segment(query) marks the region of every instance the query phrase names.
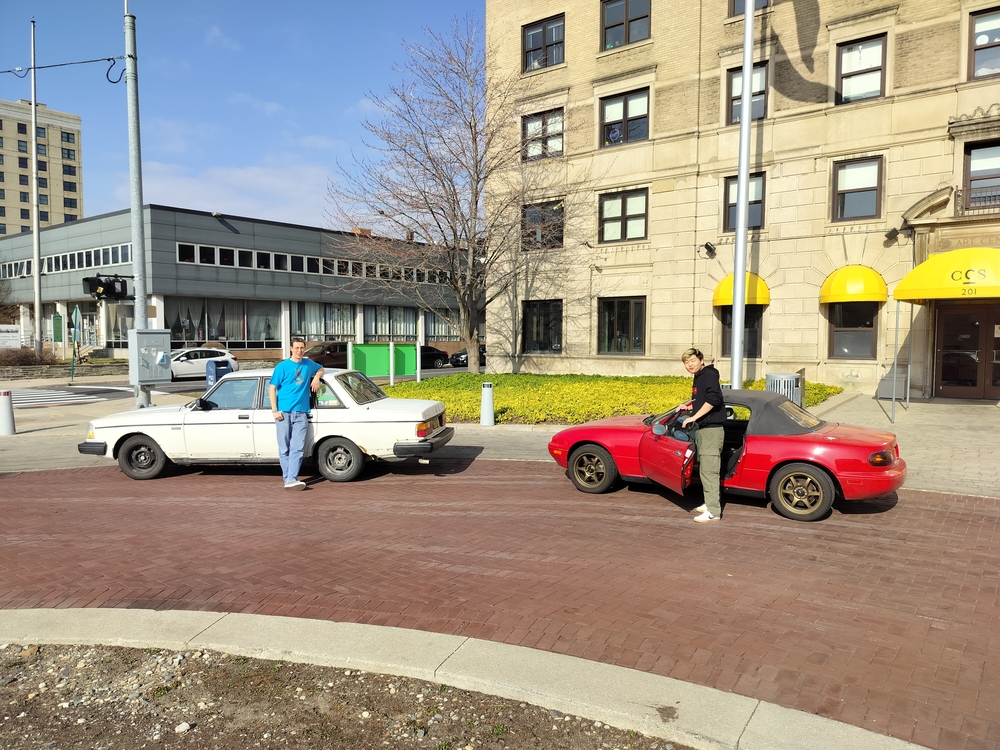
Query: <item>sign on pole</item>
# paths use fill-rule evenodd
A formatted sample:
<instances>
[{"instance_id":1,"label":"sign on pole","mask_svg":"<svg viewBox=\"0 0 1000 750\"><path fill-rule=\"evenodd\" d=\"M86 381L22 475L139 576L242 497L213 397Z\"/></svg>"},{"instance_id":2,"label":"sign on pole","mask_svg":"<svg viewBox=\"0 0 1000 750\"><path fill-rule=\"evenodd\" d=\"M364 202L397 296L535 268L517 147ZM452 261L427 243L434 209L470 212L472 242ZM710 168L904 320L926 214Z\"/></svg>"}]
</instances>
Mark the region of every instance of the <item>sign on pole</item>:
<instances>
[{"instance_id":1,"label":"sign on pole","mask_svg":"<svg viewBox=\"0 0 1000 750\"><path fill-rule=\"evenodd\" d=\"M0 325L0 348L21 348L21 325Z\"/></svg>"},{"instance_id":2,"label":"sign on pole","mask_svg":"<svg viewBox=\"0 0 1000 750\"><path fill-rule=\"evenodd\" d=\"M52 323L53 343L62 343L64 340L64 329L63 316L57 313L52 316Z\"/></svg>"}]
</instances>

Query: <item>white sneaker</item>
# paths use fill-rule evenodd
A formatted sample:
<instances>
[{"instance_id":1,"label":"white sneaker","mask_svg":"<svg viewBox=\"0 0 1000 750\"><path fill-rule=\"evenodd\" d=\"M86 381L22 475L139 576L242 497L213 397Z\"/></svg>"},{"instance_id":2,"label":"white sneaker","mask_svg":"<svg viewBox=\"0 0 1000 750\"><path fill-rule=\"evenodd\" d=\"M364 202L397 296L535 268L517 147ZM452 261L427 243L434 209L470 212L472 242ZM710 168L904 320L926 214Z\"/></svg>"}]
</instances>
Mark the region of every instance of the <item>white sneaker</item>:
<instances>
[{"instance_id":1,"label":"white sneaker","mask_svg":"<svg viewBox=\"0 0 1000 750\"><path fill-rule=\"evenodd\" d=\"M712 515L711 513L706 510L702 513L693 519L696 522L702 523L713 522L721 520L720 517Z\"/></svg>"},{"instance_id":2,"label":"white sneaker","mask_svg":"<svg viewBox=\"0 0 1000 750\"><path fill-rule=\"evenodd\" d=\"M288 482L284 484L284 489L289 490L303 490L306 486L304 482L298 481L293 482Z\"/></svg>"},{"instance_id":3,"label":"white sneaker","mask_svg":"<svg viewBox=\"0 0 1000 750\"><path fill-rule=\"evenodd\" d=\"M707 505L703 504L693 509L693 512L699 513L703 513L707 512Z\"/></svg>"}]
</instances>

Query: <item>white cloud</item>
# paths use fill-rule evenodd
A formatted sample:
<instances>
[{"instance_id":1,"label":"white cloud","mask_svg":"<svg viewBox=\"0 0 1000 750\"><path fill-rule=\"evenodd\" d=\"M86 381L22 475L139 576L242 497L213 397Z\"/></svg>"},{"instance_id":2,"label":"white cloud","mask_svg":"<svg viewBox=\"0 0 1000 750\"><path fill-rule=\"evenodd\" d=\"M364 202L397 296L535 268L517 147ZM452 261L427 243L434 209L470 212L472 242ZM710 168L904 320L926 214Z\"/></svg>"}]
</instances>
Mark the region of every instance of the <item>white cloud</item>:
<instances>
[{"instance_id":1,"label":"white cloud","mask_svg":"<svg viewBox=\"0 0 1000 750\"><path fill-rule=\"evenodd\" d=\"M262 100L245 93L234 93L227 99L227 103L238 106L247 106L260 112L267 116L271 116L280 113L285 109L281 104L274 102Z\"/></svg>"},{"instance_id":2,"label":"white cloud","mask_svg":"<svg viewBox=\"0 0 1000 750\"><path fill-rule=\"evenodd\" d=\"M273 160L262 165L243 167L211 167L198 171L182 165L157 162L143 162L144 202L263 219L314 226L324 226L329 172L326 167L316 164L286 164ZM130 202L127 180L115 190L118 202L125 207Z\"/></svg>"},{"instance_id":3,"label":"white cloud","mask_svg":"<svg viewBox=\"0 0 1000 750\"><path fill-rule=\"evenodd\" d=\"M376 102L371 99L366 97L361 99L353 105L349 107L345 110L345 114L350 115L360 114L366 116L377 114L383 111Z\"/></svg>"},{"instance_id":4,"label":"white cloud","mask_svg":"<svg viewBox=\"0 0 1000 750\"><path fill-rule=\"evenodd\" d=\"M143 121L143 130L142 137L144 146L151 150L156 150L173 154L180 154L188 152L192 141L202 141L212 138L218 130L214 126L201 124L196 125L187 122L154 117Z\"/></svg>"},{"instance_id":5,"label":"white cloud","mask_svg":"<svg viewBox=\"0 0 1000 750\"><path fill-rule=\"evenodd\" d=\"M298 144L304 148L320 150L327 150L346 151L350 148L345 141L331 138L320 135L309 135L298 138Z\"/></svg>"},{"instance_id":6,"label":"white cloud","mask_svg":"<svg viewBox=\"0 0 1000 750\"><path fill-rule=\"evenodd\" d=\"M206 33L205 42L210 46L219 47L231 52L240 52L242 48L238 42L224 35L220 28L216 26L211 26Z\"/></svg>"}]
</instances>

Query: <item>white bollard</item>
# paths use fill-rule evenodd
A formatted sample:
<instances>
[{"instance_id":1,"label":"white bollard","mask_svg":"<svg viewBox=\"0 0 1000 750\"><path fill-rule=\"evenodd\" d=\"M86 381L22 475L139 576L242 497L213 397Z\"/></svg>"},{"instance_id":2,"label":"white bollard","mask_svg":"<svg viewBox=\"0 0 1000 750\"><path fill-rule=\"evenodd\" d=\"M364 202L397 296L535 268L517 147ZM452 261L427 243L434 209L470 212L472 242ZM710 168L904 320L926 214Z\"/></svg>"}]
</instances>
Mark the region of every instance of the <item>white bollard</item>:
<instances>
[{"instance_id":1,"label":"white bollard","mask_svg":"<svg viewBox=\"0 0 1000 750\"><path fill-rule=\"evenodd\" d=\"M482 385L481 410L480 425L492 426L495 424L494 417L494 403L493 384L485 381Z\"/></svg>"},{"instance_id":2,"label":"white bollard","mask_svg":"<svg viewBox=\"0 0 1000 750\"><path fill-rule=\"evenodd\" d=\"M5 436L14 435L16 431L13 412L12 392L8 390L0 390L0 436Z\"/></svg>"}]
</instances>

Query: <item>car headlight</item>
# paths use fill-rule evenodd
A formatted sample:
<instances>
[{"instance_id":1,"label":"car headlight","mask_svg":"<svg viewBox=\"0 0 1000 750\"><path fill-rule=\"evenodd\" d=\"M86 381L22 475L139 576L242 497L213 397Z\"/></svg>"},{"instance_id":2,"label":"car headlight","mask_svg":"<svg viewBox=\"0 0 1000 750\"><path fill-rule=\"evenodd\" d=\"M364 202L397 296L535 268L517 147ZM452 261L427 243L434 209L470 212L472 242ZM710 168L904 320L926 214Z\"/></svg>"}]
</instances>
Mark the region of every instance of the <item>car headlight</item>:
<instances>
[{"instance_id":1,"label":"car headlight","mask_svg":"<svg viewBox=\"0 0 1000 750\"><path fill-rule=\"evenodd\" d=\"M868 460L869 464L875 467L884 467L893 465L895 458L894 450L887 449L870 454Z\"/></svg>"}]
</instances>

